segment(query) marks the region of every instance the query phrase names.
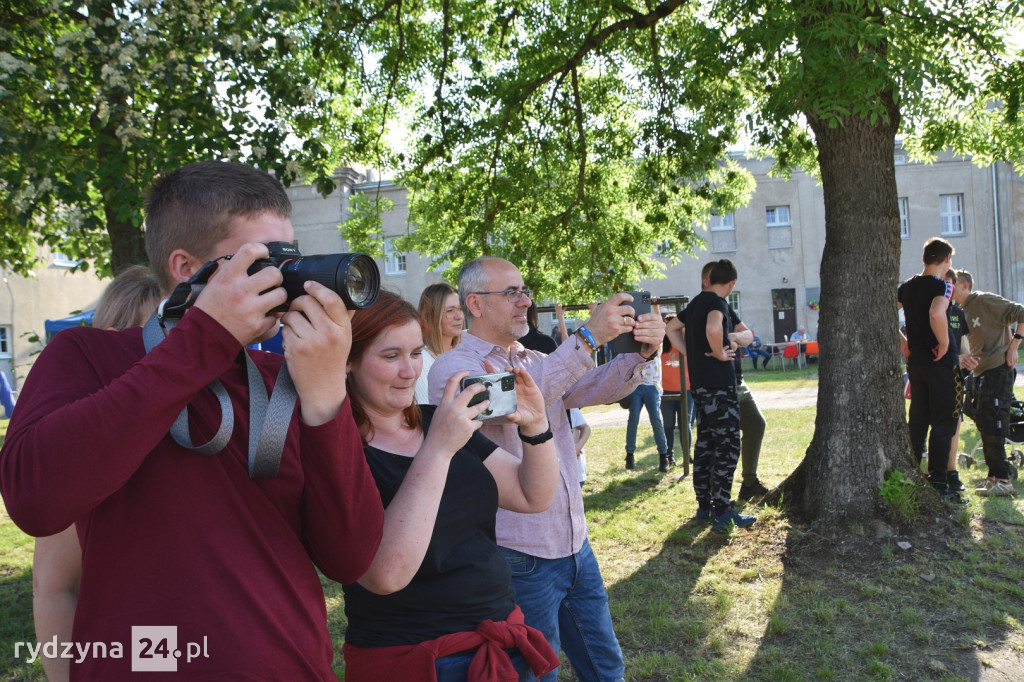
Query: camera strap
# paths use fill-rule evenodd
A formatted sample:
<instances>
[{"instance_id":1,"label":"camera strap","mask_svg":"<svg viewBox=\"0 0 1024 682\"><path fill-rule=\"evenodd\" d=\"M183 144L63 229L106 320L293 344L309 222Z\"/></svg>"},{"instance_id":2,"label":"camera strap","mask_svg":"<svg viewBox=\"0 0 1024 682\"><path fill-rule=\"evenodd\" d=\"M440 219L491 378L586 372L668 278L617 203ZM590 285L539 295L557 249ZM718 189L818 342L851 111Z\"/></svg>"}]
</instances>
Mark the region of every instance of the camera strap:
<instances>
[{"instance_id":1,"label":"camera strap","mask_svg":"<svg viewBox=\"0 0 1024 682\"><path fill-rule=\"evenodd\" d=\"M284 443L297 399L297 393L285 363L281 365L273 390L269 396L259 370L249 354L242 349L246 362L249 397L249 420L248 466L250 478L273 478L277 475L283 452ZM179 283L170 297L162 303L143 328L143 338L147 354L158 345L180 320L217 267L216 261L207 262L188 282ZM188 423L188 405L179 414L170 430L170 436L181 446L204 455L212 455L221 451L230 440L234 425L234 415L230 399L225 388L218 378L207 385L218 400L221 412L220 425L217 431L207 443L196 445L192 443Z\"/></svg>"}]
</instances>

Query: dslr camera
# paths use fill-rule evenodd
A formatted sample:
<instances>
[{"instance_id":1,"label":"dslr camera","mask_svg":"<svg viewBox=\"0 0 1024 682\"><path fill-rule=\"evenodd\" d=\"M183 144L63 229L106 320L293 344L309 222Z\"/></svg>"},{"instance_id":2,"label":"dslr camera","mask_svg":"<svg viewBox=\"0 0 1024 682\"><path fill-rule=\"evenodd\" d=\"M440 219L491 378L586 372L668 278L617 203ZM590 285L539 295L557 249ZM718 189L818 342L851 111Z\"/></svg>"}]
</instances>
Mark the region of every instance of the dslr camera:
<instances>
[{"instance_id":1,"label":"dslr camera","mask_svg":"<svg viewBox=\"0 0 1024 682\"><path fill-rule=\"evenodd\" d=\"M511 372L501 372L496 373L464 377L460 383L460 389L464 390L469 386L480 383L487 389L478 393L469 401L468 406L473 406L485 400L491 401L488 408L474 418L482 421L491 420L515 412L517 407L515 375Z\"/></svg>"},{"instance_id":2,"label":"dslr camera","mask_svg":"<svg viewBox=\"0 0 1024 682\"><path fill-rule=\"evenodd\" d=\"M256 260L248 270L249 276L268 267L278 268L283 276L282 286L287 292L287 303L274 309L270 312L285 312L292 301L305 293L304 283L309 280L318 282L339 294L349 309L361 309L370 307L377 299L380 291L380 275L375 261L365 254L349 253L302 256L295 244L287 242L268 242L266 246L270 252L268 258Z\"/></svg>"}]
</instances>

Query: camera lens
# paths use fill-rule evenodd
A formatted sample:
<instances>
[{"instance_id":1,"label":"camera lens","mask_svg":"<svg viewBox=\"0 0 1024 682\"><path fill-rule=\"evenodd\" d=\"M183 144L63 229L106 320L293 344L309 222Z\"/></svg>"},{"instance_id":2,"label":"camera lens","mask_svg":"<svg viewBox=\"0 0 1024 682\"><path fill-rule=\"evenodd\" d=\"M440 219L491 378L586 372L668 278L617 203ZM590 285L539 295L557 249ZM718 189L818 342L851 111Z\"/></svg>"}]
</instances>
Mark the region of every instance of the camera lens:
<instances>
[{"instance_id":1,"label":"camera lens","mask_svg":"<svg viewBox=\"0 0 1024 682\"><path fill-rule=\"evenodd\" d=\"M353 253L308 256L297 258L285 262L280 267L284 279L283 285L287 292L290 301L304 294L303 283L308 280L317 281L340 295L349 309L361 309L369 307L376 301L380 290L380 280L379 271L374 260L365 254Z\"/></svg>"},{"instance_id":2,"label":"camera lens","mask_svg":"<svg viewBox=\"0 0 1024 682\"><path fill-rule=\"evenodd\" d=\"M350 254L352 257L345 274L346 290L348 294L348 298L353 304L349 307L366 308L373 304L377 299L379 292L379 272L375 262L367 256L362 254Z\"/></svg>"}]
</instances>

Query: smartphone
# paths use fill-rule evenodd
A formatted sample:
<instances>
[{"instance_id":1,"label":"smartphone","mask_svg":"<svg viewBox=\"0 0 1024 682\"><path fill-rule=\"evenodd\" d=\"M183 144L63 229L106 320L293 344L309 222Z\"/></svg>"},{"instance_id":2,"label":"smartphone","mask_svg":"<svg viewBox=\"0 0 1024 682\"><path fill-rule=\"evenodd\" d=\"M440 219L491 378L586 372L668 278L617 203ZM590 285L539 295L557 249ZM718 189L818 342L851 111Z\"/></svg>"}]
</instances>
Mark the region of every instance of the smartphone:
<instances>
[{"instance_id":1,"label":"smartphone","mask_svg":"<svg viewBox=\"0 0 1024 682\"><path fill-rule=\"evenodd\" d=\"M498 373L469 376L462 379L460 383L460 389L464 390L469 386L479 383L483 384L486 390L476 393L469 403L470 407L488 399L490 403L487 409L474 418L483 421L494 419L515 412L517 407L515 375L511 372L500 372Z\"/></svg>"},{"instance_id":2,"label":"smartphone","mask_svg":"<svg viewBox=\"0 0 1024 682\"><path fill-rule=\"evenodd\" d=\"M639 353L642 347L641 343L635 340L631 331L621 334L612 341L612 352L613 356L625 353ZM633 308L633 317L634 319L641 314L651 312L652 306L651 293L648 291L635 291L633 292L627 292L633 297L633 301L624 303Z\"/></svg>"}]
</instances>

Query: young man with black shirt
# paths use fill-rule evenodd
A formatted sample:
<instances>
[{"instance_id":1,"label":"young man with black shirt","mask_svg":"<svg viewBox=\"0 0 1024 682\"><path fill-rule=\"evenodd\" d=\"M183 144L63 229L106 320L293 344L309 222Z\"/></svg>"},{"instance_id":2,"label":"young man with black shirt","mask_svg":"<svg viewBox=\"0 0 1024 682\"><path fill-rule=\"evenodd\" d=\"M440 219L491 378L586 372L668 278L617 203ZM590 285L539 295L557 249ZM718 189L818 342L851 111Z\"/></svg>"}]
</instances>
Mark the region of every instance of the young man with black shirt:
<instances>
[{"instance_id":1,"label":"young man with black shirt","mask_svg":"<svg viewBox=\"0 0 1024 682\"><path fill-rule=\"evenodd\" d=\"M740 418L736 377L733 362L736 354L729 341L732 325L727 298L735 286L737 275L735 265L726 258L714 264L710 273L709 286L694 298L682 313L683 323L688 332L685 336L686 356L697 417L697 438L694 446L693 481L698 504L697 521L711 520L716 530L724 531L734 524L738 527L748 527L754 523L754 517L739 514L732 509L730 497L735 470L740 454L739 422Z\"/></svg>"},{"instance_id":2,"label":"young man with black shirt","mask_svg":"<svg viewBox=\"0 0 1024 682\"><path fill-rule=\"evenodd\" d=\"M957 499L958 494L948 488L946 465L962 401L962 387L959 380L958 355L950 343L950 303L954 287L942 278L950 267L954 249L948 241L933 237L926 242L923 253L924 271L904 282L898 289L898 304L904 311L906 322L906 335L909 352L907 367L911 389L909 420L910 439L916 461L920 462L925 450L926 437L928 444L928 477L931 484L944 499Z\"/></svg>"}]
</instances>

